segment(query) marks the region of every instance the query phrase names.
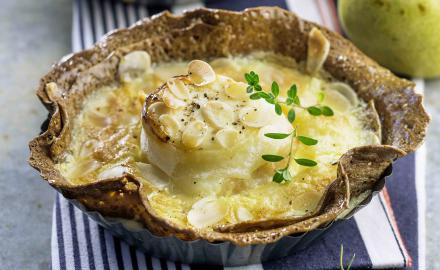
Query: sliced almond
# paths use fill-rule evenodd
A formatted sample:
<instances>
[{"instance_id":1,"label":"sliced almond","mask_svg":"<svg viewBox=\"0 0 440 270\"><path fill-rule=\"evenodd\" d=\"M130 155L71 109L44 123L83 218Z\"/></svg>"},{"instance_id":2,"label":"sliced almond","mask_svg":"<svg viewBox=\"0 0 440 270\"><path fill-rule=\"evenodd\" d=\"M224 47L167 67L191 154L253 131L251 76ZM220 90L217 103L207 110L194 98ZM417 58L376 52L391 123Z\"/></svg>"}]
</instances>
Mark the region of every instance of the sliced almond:
<instances>
[{"instance_id":1,"label":"sliced almond","mask_svg":"<svg viewBox=\"0 0 440 270\"><path fill-rule=\"evenodd\" d=\"M119 165L106 169L100 173L98 174L97 179L100 180L109 179L114 178L123 177L126 172L127 172L127 168L121 165Z\"/></svg>"},{"instance_id":2,"label":"sliced almond","mask_svg":"<svg viewBox=\"0 0 440 270\"><path fill-rule=\"evenodd\" d=\"M223 102L219 101L209 101L205 104L204 104L201 111L204 118L212 125L216 128L223 128L233 123L235 119L235 116L233 110L230 106Z\"/></svg>"},{"instance_id":3,"label":"sliced almond","mask_svg":"<svg viewBox=\"0 0 440 270\"><path fill-rule=\"evenodd\" d=\"M262 127L271 123L271 118L274 114L270 114L265 110L264 110L258 106L249 106L241 109L239 113L239 117L241 121L242 122L247 126L251 127L255 127L257 128Z\"/></svg>"},{"instance_id":4,"label":"sliced almond","mask_svg":"<svg viewBox=\"0 0 440 270\"><path fill-rule=\"evenodd\" d=\"M61 91L59 90L58 86L55 82L51 82L46 84L46 92L48 96L52 99L54 99L60 96L61 95Z\"/></svg>"},{"instance_id":5,"label":"sliced almond","mask_svg":"<svg viewBox=\"0 0 440 270\"><path fill-rule=\"evenodd\" d=\"M195 148L199 146L203 141L207 134L207 130L208 130L207 126L204 122L197 120L193 122L192 122L187 126L182 135L182 141L183 145L189 148Z\"/></svg>"},{"instance_id":6,"label":"sliced almond","mask_svg":"<svg viewBox=\"0 0 440 270\"><path fill-rule=\"evenodd\" d=\"M188 74L190 79L195 85L200 86L205 85L212 82L216 79L216 75L214 71L211 66L207 63L203 61L199 60L192 60L188 65Z\"/></svg>"},{"instance_id":7,"label":"sliced almond","mask_svg":"<svg viewBox=\"0 0 440 270\"><path fill-rule=\"evenodd\" d=\"M178 98L178 99L185 100L189 98L189 90L182 80L178 78L174 78L172 79L167 81L167 84L168 88L172 94Z\"/></svg>"},{"instance_id":8,"label":"sliced almond","mask_svg":"<svg viewBox=\"0 0 440 270\"><path fill-rule=\"evenodd\" d=\"M335 83L331 83L327 86L327 90L328 89L334 90L338 92L346 98L348 99L352 106L356 106L360 103L359 102L357 95L353 89L348 85L344 83L340 82L333 82Z\"/></svg>"},{"instance_id":9,"label":"sliced almond","mask_svg":"<svg viewBox=\"0 0 440 270\"><path fill-rule=\"evenodd\" d=\"M80 157L89 157L94 151L96 149L101 146L99 142L96 140L94 138L83 143L80 148L78 155Z\"/></svg>"},{"instance_id":10,"label":"sliced almond","mask_svg":"<svg viewBox=\"0 0 440 270\"><path fill-rule=\"evenodd\" d=\"M215 138L216 140L222 147L227 148L234 146L238 139L239 134L238 133L236 130L232 129L221 129L216 133Z\"/></svg>"},{"instance_id":11,"label":"sliced almond","mask_svg":"<svg viewBox=\"0 0 440 270\"><path fill-rule=\"evenodd\" d=\"M148 113L152 118L156 118L157 119L162 115L170 112L170 111L169 107L166 106L164 102L155 102L148 107Z\"/></svg>"},{"instance_id":12,"label":"sliced almond","mask_svg":"<svg viewBox=\"0 0 440 270\"><path fill-rule=\"evenodd\" d=\"M169 114L164 114L159 117L159 121L161 125L162 130L170 137L174 139L178 138L180 131L180 123L176 120Z\"/></svg>"},{"instance_id":13,"label":"sliced almond","mask_svg":"<svg viewBox=\"0 0 440 270\"><path fill-rule=\"evenodd\" d=\"M309 191L305 192L300 194L301 195L296 196L292 203L290 207L294 210L305 212L312 212L317 206L322 196L322 194L318 192L314 191Z\"/></svg>"},{"instance_id":14,"label":"sliced almond","mask_svg":"<svg viewBox=\"0 0 440 270\"><path fill-rule=\"evenodd\" d=\"M239 207L236 212L236 216L238 220L242 222L244 221L248 221L253 219L253 215L251 213L248 209L243 207Z\"/></svg>"},{"instance_id":15,"label":"sliced almond","mask_svg":"<svg viewBox=\"0 0 440 270\"><path fill-rule=\"evenodd\" d=\"M327 90L326 89L325 94L324 102L328 105L334 110L340 112L345 112L349 110L352 106L351 102L343 95L339 92L335 90Z\"/></svg>"},{"instance_id":16,"label":"sliced almond","mask_svg":"<svg viewBox=\"0 0 440 270\"><path fill-rule=\"evenodd\" d=\"M222 203L214 197L205 197L194 204L191 209L188 213L187 218L189 223L193 226L197 228L204 228L213 225L217 223L223 219L227 213L227 207Z\"/></svg>"},{"instance_id":17,"label":"sliced almond","mask_svg":"<svg viewBox=\"0 0 440 270\"><path fill-rule=\"evenodd\" d=\"M319 71L322 67L328 55L330 48L330 43L318 28L313 28L310 32L308 38L307 61L306 65L306 69L309 73L313 74Z\"/></svg>"},{"instance_id":18,"label":"sliced almond","mask_svg":"<svg viewBox=\"0 0 440 270\"><path fill-rule=\"evenodd\" d=\"M225 89L225 93L231 98L237 100L246 100L248 97L248 95L246 91L247 86L248 85L242 82L238 82L232 81L233 82L229 83Z\"/></svg>"},{"instance_id":19,"label":"sliced almond","mask_svg":"<svg viewBox=\"0 0 440 270\"><path fill-rule=\"evenodd\" d=\"M86 175L96 170L100 167L100 163L98 161L91 159L82 159L84 160L77 161L74 167L68 174L69 174L69 178L75 179Z\"/></svg>"},{"instance_id":20,"label":"sliced almond","mask_svg":"<svg viewBox=\"0 0 440 270\"><path fill-rule=\"evenodd\" d=\"M148 72L151 68L151 57L147 52L143 51L133 51L122 58L119 64L118 71L122 81L127 82L131 81L139 77Z\"/></svg>"},{"instance_id":21,"label":"sliced almond","mask_svg":"<svg viewBox=\"0 0 440 270\"><path fill-rule=\"evenodd\" d=\"M96 110L92 110L87 113L86 114L86 115L90 122L96 126L103 127L105 127L111 125L112 121L111 117L110 117L103 113Z\"/></svg>"},{"instance_id":22,"label":"sliced almond","mask_svg":"<svg viewBox=\"0 0 440 270\"><path fill-rule=\"evenodd\" d=\"M164 89L162 96L162 99L165 105L170 108L175 109L179 109L185 106L186 106L186 102L177 98L176 96L171 93L168 89Z\"/></svg>"},{"instance_id":23,"label":"sliced almond","mask_svg":"<svg viewBox=\"0 0 440 270\"><path fill-rule=\"evenodd\" d=\"M165 173L155 166L146 163L140 162L136 162L136 165L140 172L142 177L156 187L160 189L162 189L169 185L169 178Z\"/></svg>"},{"instance_id":24,"label":"sliced almond","mask_svg":"<svg viewBox=\"0 0 440 270\"><path fill-rule=\"evenodd\" d=\"M366 142L369 144L376 145L381 144L381 140L380 139L377 135L376 132L372 131L367 131L365 135L366 137Z\"/></svg>"}]
</instances>

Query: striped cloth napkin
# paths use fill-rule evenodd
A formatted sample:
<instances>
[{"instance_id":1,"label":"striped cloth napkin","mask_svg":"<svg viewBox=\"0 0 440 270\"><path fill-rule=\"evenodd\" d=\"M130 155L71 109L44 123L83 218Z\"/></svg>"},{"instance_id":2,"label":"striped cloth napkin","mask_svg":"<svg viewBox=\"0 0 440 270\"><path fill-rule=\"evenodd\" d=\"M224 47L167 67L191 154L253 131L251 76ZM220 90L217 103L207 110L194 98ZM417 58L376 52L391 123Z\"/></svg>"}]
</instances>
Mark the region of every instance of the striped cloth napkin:
<instances>
[{"instance_id":1,"label":"striped cloth napkin","mask_svg":"<svg viewBox=\"0 0 440 270\"><path fill-rule=\"evenodd\" d=\"M423 146L419 151L400 160L394 165L394 173L388 180L385 188L379 195L374 197L370 204L345 223L335 226L332 231L316 242L309 248L295 255L267 263L235 268L238 269L339 269L339 248L342 243L345 250L345 266L351 254L357 254L351 269L380 268L394 268L425 269L425 224L424 163L425 155ZM185 265L155 258L136 250L112 235L58 194L54 208L51 246L52 252L52 269L183 269L213 269L221 267ZM106 0L74 0L72 41L74 52L89 47L108 31L117 28L126 27L138 20L166 9L178 14L187 9L203 7L239 10L252 6L279 6L297 13L302 17L326 26L334 31L341 32L336 13L336 5L334 1L318 0L252 0L230 0L197 2L185 1L185 3L178 2L174 5L167 5L167 0L158 5L144 0L140 3L125 4L121 2ZM423 92L423 80L416 80L418 90Z\"/></svg>"}]
</instances>

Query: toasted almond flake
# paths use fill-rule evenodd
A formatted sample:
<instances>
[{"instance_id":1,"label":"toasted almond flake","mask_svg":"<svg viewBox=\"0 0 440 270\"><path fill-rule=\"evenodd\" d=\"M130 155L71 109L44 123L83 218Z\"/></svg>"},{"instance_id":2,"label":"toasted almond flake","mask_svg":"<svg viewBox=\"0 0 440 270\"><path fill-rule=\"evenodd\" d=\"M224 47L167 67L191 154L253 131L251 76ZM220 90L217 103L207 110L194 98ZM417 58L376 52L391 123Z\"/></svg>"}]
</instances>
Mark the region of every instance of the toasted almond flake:
<instances>
[{"instance_id":1,"label":"toasted almond flake","mask_svg":"<svg viewBox=\"0 0 440 270\"><path fill-rule=\"evenodd\" d=\"M333 82L335 83L330 83L327 87L327 89L335 90L336 91L343 95L344 97L348 99L352 106L356 106L360 103L359 102L357 95L353 89L348 85L344 83L340 82Z\"/></svg>"},{"instance_id":2,"label":"toasted almond flake","mask_svg":"<svg viewBox=\"0 0 440 270\"><path fill-rule=\"evenodd\" d=\"M211 62L211 66L215 68L225 68L229 70L238 71L239 69L239 67L237 63L233 60L229 58L218 58L212 61Z\"/></svg>"},{"instance_id":3,"label":"toasted almond flake","mask_svg":"<svg viewBox=\"0 0 440 270\"><path fill-rule=\"evenodd\" d=\"M71 179L79 178L80 177L85 176L90 173L96 170L100 167L100 163L98 161L91 159L82 159L84 160L77 161L74 167L68 174Z\"/></svg>"},{"instance_id":4,"label":"toasted almond flake","mask_svg":"<svg viewBox=\"0 0 440 270\"><path fill-rule=\"evenodd\" d=\"M251 213L248 209L243 207L239 207L236 212L236 215L238 220L243 222L244 221L248 221L253 219L253 215Z\"/></svg>"},{"instance_id":5,"label":"toasted almond flake","mask_svg":"<svg viewBox=\"0 0 440 270\"><path fill-rule=\"evenodd\" d=\"M221 129L216 133L215 138L216 140L222 147L227 148L234 146L238 139L238 135L239 135L237 131L233 129Z\"/></svg>"},{"instance_id":6,"label":"toasted almond flake","mask_svg":"<svg viewBox=\"0 0 440 270\"><path fill-rule=\"evenodd\" d=\"M151 57L147 52L143 51L133 51L124 56L121 60L119 64L118 71L122 81L127 82L131 81L139 77L148 72L151 68Z\"/></svg>"},{"instance_id":7,"label":"toasted almond flake","mask_svg":"<svg viewBox=\"0 0 440 270\"><path fill-rule=\"evenodd\" d=\"M179 99L174 95L167 89L163 90L162 99L165 105L170 108L174 109L178 109L183 107L187 104L184 101Z\"/></svg>"},{"instance_id":8,"label":"toasted almond flake","mask_svg":"<svg viewBox=\"0 0 440 270\"><path fill-rule=\"evenodd\" d=\"M204 118L207 121L216 128L223 128L231 124L235 120L235 116L233 110L230 106L223 102L219 101L209 101L205 104L204 104L201 111Z\"/></svg>"},{"instance_id":9,"label":"toasted almond flake","mask_svg":"<svg viewBox=\"0 0 440 270\"><path fill-rule=\"evenodd\" d=\"M178 99L185 100L189 98L189 90L182 80L178 78L174 78L172 79L167 81L167 84L168 88L172 94L178 98Z\"/></svg>"},{"instance_id":10,"label":"toasted almond flake","mask_svg":"<svg viewBox=\"0 0 440 270\"><path fill-rule=\"evenodd\" d=\"M87 113L86 114L87 118L89 119L91 123L97 126L104 127L111 125L112 121L111 117L108 116L96 110L92 110Z\"/></svg>"},{"instance_id":11,"label":"toasted almond flake","mask_svg":"<svg viewBox=\"0 0 440 270\"><path fill-rule=\"evenodd\" d=\"M333 110L340 112L345 112L349 110L352 106L349 100L343 95L339 92L335 90L327 90L326 89L325 94L324 102L330 106Z\"/></svg>"},{"instance_id":12,"label":"toasted almond flake","mask_svg":"<svg viewBox=\"0 0 440 270\"><path fill-rule=\"evenodd\" d=\"M216 79L216 75L214 71L211 66L207 63L203 61L199 60L192 60L188 65L188 72L189 78L195 85L200 86L205 85L212 82Z\"/></svg>"},{"instance_id":13,"label":"toasted almond flake","mask_svg":"<svg viewBox=\"0 0 440 270\"><path fill-rule=\"evenodd\" d=\"M309 73L313 74L319 71L322 67L328 55L330 48L330 43L318 28L313 28L310 32L308 38L307 58L306 69Z\"/></svg>"},{"instance_id":14,"label":"toasted almond flake","mask_svg":"<svg viewBox=\"0 0 440 270\"><path fill-rule=\"evenodd\" d=\"M248 97L248 95L246 91L247 85L246 83L240 82L231 81L231 83L229 83L225 89L225 93L231 98L237 100L246 100Z\"/></svg>"},{"instance_id":15,"label":"toasted almond flake","mask_svg":"<svg viewBox=\"0 0 440 270\"><path fill-rule=\"evenodd\" d=\"M366 142L369 142L367 143L375 145L377 144L381 144L380 138L378 137L374 131L367 131L366 134Z\"/></svg>"},{"instance_id":16,"label":"toasted almond flake","mask_svg":"<svg viewBox=\"0 0 440 270\"><path fill-rule=\"evenodd\" d=\"M162 115L170 112L170 109L166 106L164 102L155 102L148 107L148 111L147 111L150 116L157 119Z\"/></svg>"},{"instance_id":17,"label":"toasted almond flake","mask_svg":"<svg viewBox=\"0 0 440 270\"><path fill-rule=\"evenodd\" d=\"M46 92L48 96L52 99L54 99L60 96L61 92L58 87L58 86L55 82L51 82L46 84Z\"/></svg>"},{"instance_id":18,"label":"toasted almond flake","mask_svg":"<svg viewBox=\"0 0 440 270\"><path fill-rule=\"evenodd\" d=\"M92 139L83 143L80 148L78 155L80 157L89 157L93 152L96 148L100 147L102 143L101 143L94 139Z\"/></svg>"},{"instance_id":19,"label":"toasted almond flake","mask_svg":"<svg viewBox=\"0 0 440 270\"><path fill-rule=\"evenodd\" d=\"M201 121L197 120L193 122L192 122L187 126L182 135L182 141L183 145L189 148L195 148L199 146L203 141L207 134L207 128L206 124Z\"/></svg>"},{"instance_id":20,"label":"toasted almond flake","mask_svg":"<svg viewBox=\"0 0 440 270\"><path fill-rule=\"evenodd\" d=\"M164 114L159 117L159 121L161 125L161 127L166 134L172 138L175 139L179 136L180 128L180 123L176 120L169 114Z\"/></svg>"},{"instance_id":21,"label":"toasted almond flake","mask_svg":"<svg viewBox=\"0 0 440 270\"><path fill-rule=\"evenodd\" d=\"M247 126L252 127L256 127L256 128L265 126L266 125L270 124L271 120L271 117L274 115L268 113L257 106L249 106L241 109L239 113L240 120Z\"/></svg>"},{"instance_id":22,"label":"toasted almond flake","mask_svg":"<svg viewBox=\"0 0 440 270\"><path fill-rule=\"evenodd\" d=\"M214 197L205 197L194 204L191 209L188 213L187 218L189 223L193 226L197 228L204 228L212 225L217 223L223 219L227 213L227 208L222 202L218 200Z\"/></svg>"},{"instance_id":23,"label":"toasted almond flake","mask_svg":"<svg viewBox=\"0 0 440 270\"><path fill-rule=\"evenodd\" d=\"M141 162L136 162L136 165L142 177L156 187L160 189L163 189L169 185L169 177L162 171L158 168L150 164L145 163Z\"/></svg>"},{"instance_id":24,"label":"toasted almond flake","mask_svg":"<svg viewBox=\"0 0 440 270\"><path fill-rule=\"evenodd\" d=\"M291 208L294 210L303 211L307 211L309 212L314 211L322 196L322 194L318 192L314 191L307 191L295 197L296 198L292 201Z\"/></svg>"},{"instance_id":25,"label":"toasted almond flake","mask_svg":"<svg viewBox=\"0 0 440 270\"><path fill-rule=\"evenodd\" d=\"M99 180L110 179L114 178L123 177L126 172L127 172L127 168L121 165L118 165L104 170L100 173L98 174L97 179Z\"/></svg>"}]
</instances>

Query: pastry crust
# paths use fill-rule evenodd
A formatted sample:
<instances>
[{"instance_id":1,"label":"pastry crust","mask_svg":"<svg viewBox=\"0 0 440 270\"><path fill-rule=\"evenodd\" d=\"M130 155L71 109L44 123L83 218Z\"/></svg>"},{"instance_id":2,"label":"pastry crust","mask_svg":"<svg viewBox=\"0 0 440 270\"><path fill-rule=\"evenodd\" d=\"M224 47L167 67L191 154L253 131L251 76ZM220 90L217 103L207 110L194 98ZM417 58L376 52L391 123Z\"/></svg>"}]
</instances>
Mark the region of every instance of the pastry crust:
<instances>
[{"instance_id":1,"label":"pastry crust","mask_svg":"<svg viewBox=\"0 0 440 270\"><path fill-rule=\"evenodd\" d=\"M235 244L242 245L273 242L287 235L309 231L333 221L347 208L350 198L371 190L393 160L413 151L423 142L429 121L429 117L422 104L422 96L414 92L414 83L397 77L367 57L341 36L313 23L302 20L294 14L279 8L261 7L238 12L204 9L193 10L178 17L166 12L139 22L128 29L117 30L109 34L91 49L63 58L41 81L36 94L50 112L48 129L29 143L31 154L28 162L40 172L41 176L68 198L76 199L90 210L98 211L103 215L137 220L154 233L161 236L173 235L184 240L205 239L209 241L230 241ZM306 61L309 32L314 28L319 29L331 44L323 68L335 78L350 85L359 97L376 109L380 122L377 128L382 134L382 145L357 147L344 154L339 161L337 178L328 188L316 211L301 219L271 220L255 223L250 222L216 228L210 232L180 227L158 216L150 206L144 185L128 172L121 178L115 178L87 184L73 185L62 176L55 166L69 146L73 119L81 109L82 101L92 92L101 86L113 83L118 80L118 65L122 56L131 51L142 50L148 52L153 63L170 61L175 59L190 60L248 54L255 51L268 51L292 57L299 62Z\"/></svg>"}]
</instances>

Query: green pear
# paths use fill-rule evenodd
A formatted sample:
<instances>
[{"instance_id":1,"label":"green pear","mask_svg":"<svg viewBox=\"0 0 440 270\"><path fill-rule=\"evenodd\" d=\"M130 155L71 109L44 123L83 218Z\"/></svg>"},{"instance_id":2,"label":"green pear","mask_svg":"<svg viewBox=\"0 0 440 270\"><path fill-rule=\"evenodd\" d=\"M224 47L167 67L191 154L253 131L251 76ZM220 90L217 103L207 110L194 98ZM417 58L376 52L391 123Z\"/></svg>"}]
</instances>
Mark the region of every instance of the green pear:
<instances>
[{"instance_id":1,"label":"green pear","mask_svg":"<svg viewBox=\"0 0 440 270\"><path fill-rule=\"evenodd\" d=\"M339 0L338 12L344 31L358 48L381 64L397 73L417 77L431 78L440 76L440 0Z\"/></svg>"}]
</instances>

